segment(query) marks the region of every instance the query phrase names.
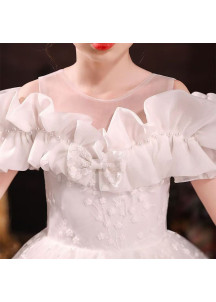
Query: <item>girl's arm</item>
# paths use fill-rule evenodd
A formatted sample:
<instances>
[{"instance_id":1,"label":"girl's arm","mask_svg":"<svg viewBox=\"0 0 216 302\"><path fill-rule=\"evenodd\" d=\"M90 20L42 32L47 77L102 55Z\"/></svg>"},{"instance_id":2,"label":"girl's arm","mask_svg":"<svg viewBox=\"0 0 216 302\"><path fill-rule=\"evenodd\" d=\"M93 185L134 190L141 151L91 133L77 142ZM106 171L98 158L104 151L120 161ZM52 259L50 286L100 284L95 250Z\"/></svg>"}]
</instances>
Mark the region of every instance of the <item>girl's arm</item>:
<instances>
[{"instance_id":1,"label":"girl's arm","mask_svg":"<svg viewBox=\"0 0 216 302\"><path fill-rule=\"evenodd\" d=\"M15 177L18 172L19 171L12 170L8 170L8 172L4 173L6 172L0 172L0 199L1 199L7 190L10 185L12 181Z\"/></svg>"},{"instance_id":2,"label":"girl's arm","mask_svg":"<svg viewBox=\"0 0 216 302\"><path fill-rule=\"evenodd\" d=\"M212 178L214 179L200 179L191 181L191 183L201 201L206 209L208 213L215 225L216 225L216 178Z\"/></svg>"}]
</instances>

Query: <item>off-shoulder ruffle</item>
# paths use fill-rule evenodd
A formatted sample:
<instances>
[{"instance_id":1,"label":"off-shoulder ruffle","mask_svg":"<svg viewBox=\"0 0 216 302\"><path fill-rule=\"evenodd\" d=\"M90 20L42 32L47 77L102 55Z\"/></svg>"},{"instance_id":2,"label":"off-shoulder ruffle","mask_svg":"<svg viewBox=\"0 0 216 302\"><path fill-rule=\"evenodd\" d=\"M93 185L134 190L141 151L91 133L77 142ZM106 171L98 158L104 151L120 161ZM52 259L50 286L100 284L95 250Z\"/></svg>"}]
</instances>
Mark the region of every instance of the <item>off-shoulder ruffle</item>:
<instances>
[{"instance_id":1,"label":"off-shoulder ruffle","mask_svg":"<svg viewBox=\"0 0 216 302\"><path fill-rule=\"evenodd\" d=\"M130 177L129 182L132 187L144 184L150 185L158 182L167 177L174 177L175 183L199 179L206 179L216 177L216 94L212 93L205 94L198 92L194 92L191 94L181 90L171 90L149 97L144 103L144 111L148 122L145 125L134 112L125 108L118 108L112 118L108 131L108 135L112 143L112 149L121 150L123 145L128 149L127 176Z\"/></svg>"},{"instance_id":2,"label":"off-shoulder ruffle","mask_svg":"<svg viewBox=\"0 0 216 302\"><path fill-rule=\"evenodd\" d=\"M50 97L41 93L30 93L21 105L18 99L18 94L20 87L0 91L0 171L37 169L41 168L46 171L51 171L57 175L62 174L71 180L84 185L91 185L98 184L100 190L109 191L129 191L137 187L153 185L168 177L174 177L174 181L177 182L216 177L216 94L212 93L205 94L198 92L188 93L181 90L170 90L152 96L144 101L144 110L148 123L143 123L136 113L131 110L121 107L117 107L110 122L108 129L96 129L92 124L92 120L88 115L77 113L55 112L53 101Z\"/></svg>"},{"instance_id":3,"label":"off-shoulder ruffle","mask_svg":"<svg viewBox=\"0 0 216 302\"><path fill-rule=\"evenodd\" d=\"M16 113L16 109L18 105L17 100L18 102L17 94L19 90L19 86L14 88L11 88L0 91L0 171L6 172L10 169L11 170L17 170L22 171L33 168L28 162L28 157L32 147L34 140L34 133L30 129L31 119L30 121L28 112L22 113L22 118L15 117ZM14 121L16 118L16 123L11 122L8 118L10 115L14 115ZM24 129L24 131L21 130Z\"/></svg>"}]
</instances>

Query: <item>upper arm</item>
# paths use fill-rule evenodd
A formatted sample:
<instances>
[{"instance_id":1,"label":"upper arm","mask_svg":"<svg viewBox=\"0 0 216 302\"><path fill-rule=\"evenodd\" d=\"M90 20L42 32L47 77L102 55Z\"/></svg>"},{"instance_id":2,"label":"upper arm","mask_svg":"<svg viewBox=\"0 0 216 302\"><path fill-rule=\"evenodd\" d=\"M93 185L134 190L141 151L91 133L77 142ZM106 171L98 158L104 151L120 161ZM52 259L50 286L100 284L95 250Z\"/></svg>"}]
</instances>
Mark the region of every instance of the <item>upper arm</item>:
<instances>
[{"instance_id":1,"label":"upper arm","mask_svg":"<svg viewBox=\"0 0 216 302\"><path fill-rule=\"evenodd\" d=\"M216 225L216 178L211 178L213 179L199 179L191 181L191 183L199 198L203 204L211 218L215 225Z\"/></svg>"},{"instance_id":2,"label":"upper arm","mask_svg":"<svg viewBox=\"0 0 216 302\"><path fill-rule=\"evenodd\" d=\"M185 86L185 84L180 81L175 79L174 84L173 90L174 88L175 90L178 89L183 90L187 92L189 92L188 88Z\"/></svg>"},{"instance_id":3,"label":"upper arm","mask_svg":"<svg viewBox=\"0 0 216 302\"><path fill-rule=\"evenodd\" d=\"M18 98L19 98L19 102L22 103L29 94L35 92L39 92L39 83L37 78L36 80L34 80L25 84L20 88Z\"/></svg>"},{"instance_id":4,"label":"upper arm","mask_svg":"<svg viewBox=\"0 0 216 302\"><path fill-rule=\"evenodd\" d=\"M15 170L8 170L8 172L4 173L6 172L0 172L0 199L1 199L3 195L4 195L11 183L17 174L19 172Z\"/></svg>"}]
</instances>

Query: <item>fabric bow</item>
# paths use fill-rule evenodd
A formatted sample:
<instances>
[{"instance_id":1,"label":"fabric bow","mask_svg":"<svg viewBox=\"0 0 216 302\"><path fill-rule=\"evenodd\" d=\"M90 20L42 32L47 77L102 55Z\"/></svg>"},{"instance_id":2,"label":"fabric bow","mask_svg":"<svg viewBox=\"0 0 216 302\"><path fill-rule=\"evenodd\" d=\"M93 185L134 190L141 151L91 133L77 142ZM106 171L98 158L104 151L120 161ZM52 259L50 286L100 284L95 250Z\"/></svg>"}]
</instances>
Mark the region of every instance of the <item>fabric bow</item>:
<instances>
[{"instance_id":1,"label":"fabric bow","mask_svg":"<svg viewBox=\"0 0 216 302\"><path fill-rule=\"evenodd\" d=\"M118 186L122 178L123 171L125 170L126 163L124 160L123 152L110 150L106 153L101 150L98 144L95 144L95 151L98 158L93 158L91 153L83 146L76 143L71 143L69 146L67 156L67 166L68 174L69 178L75 182L85 185L95 186L96 182L97 170L99 173L99 181L105 181L110 185L114 187Z\"/></svg>"}]
</instances>

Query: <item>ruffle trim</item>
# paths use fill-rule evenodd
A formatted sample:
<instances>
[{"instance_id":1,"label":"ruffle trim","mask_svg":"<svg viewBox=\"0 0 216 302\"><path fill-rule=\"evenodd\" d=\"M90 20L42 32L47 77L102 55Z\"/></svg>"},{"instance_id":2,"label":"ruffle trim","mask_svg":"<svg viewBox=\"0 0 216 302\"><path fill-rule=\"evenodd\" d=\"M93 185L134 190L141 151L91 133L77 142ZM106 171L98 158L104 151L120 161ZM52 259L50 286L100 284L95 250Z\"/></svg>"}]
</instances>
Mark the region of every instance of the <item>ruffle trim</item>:
<instances>
[{"instance_id":1,"label":"ruffle trim","mask_svg":"<svg viewBox=\"0 0 216 302\"><path fill-rule=\"evenodd\" d=\"M144 111L148 123L143 123L136 113L126 108L117 107L112 117L107 132L104 128L96 129L92 124L92 120L90 116L78 113L55 112L54 105L52 99L43 93L30 93L21 105L18 98L20 86L0 91L0 171L16 170L23 171L29 169L51 171L56 175L63 174L70 180L86 186L96 186L103 191L130 191L137 187L153 185L168 177L174 177L174 182L179 182L216 177L216 94L212 93L205 94L198 92L188 93L181 90L170 90L152 96L144 101Z\"/></svg>"}]
</instances>

